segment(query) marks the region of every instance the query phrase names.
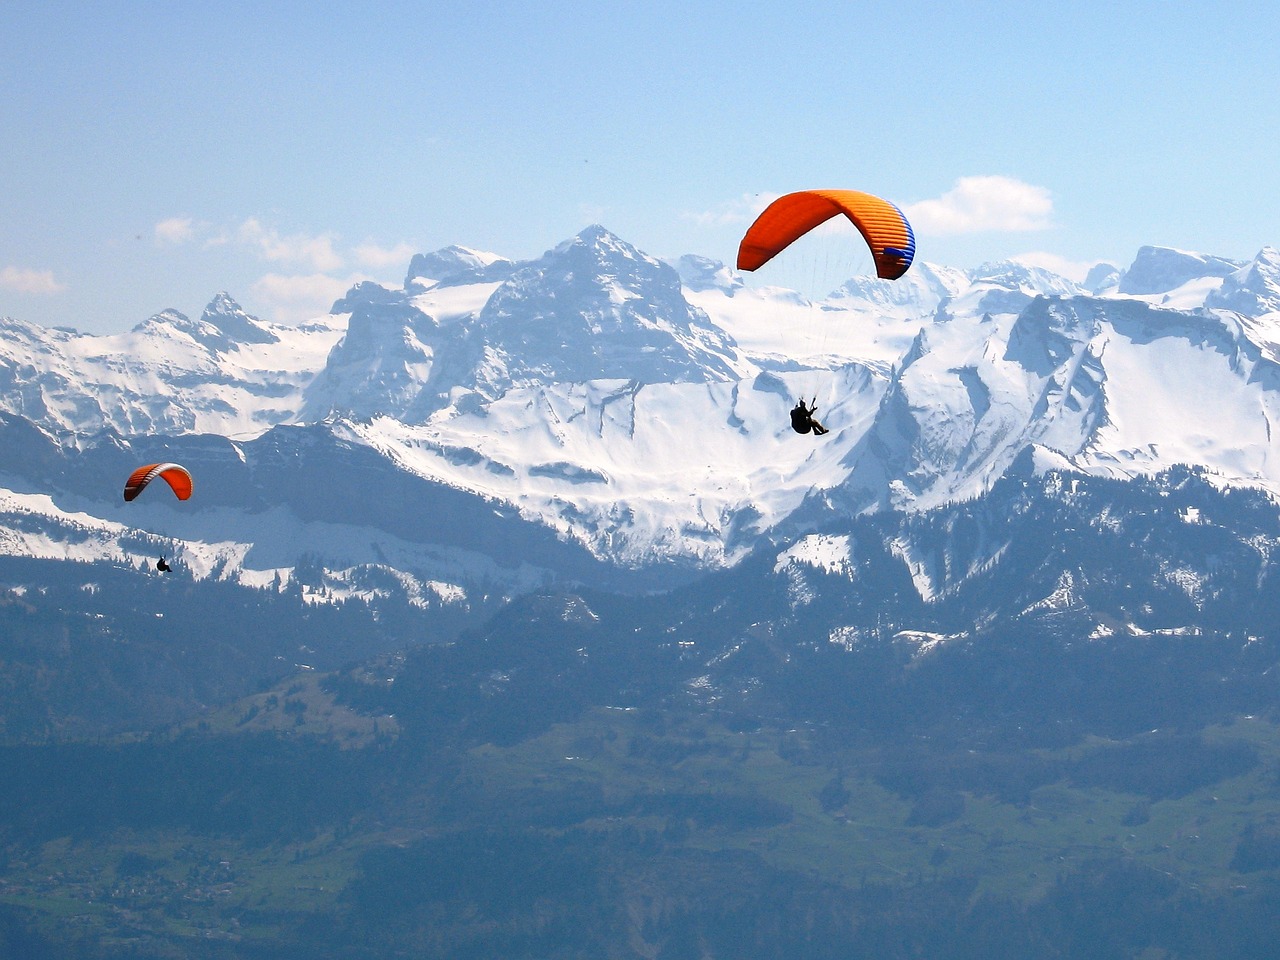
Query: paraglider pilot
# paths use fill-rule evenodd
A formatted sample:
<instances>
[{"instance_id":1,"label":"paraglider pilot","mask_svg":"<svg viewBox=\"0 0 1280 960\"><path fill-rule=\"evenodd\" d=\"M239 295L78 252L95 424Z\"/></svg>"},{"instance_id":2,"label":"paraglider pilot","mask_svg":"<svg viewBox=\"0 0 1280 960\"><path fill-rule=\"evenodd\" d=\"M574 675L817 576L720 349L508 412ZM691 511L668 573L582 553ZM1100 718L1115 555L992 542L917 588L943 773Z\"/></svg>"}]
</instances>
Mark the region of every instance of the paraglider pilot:
<instances>
[{"instance_id":1,"label":"paraglider pilot","mask_svg":"<svg viewBox=\"0 0 1280 960\"><path fill-rule=\"evenodd\" d=\"M798 433L804 434L812 432L816 437L830 432L812 416L816 411L816 397L814 397L809 406L804 405L803 397L799 399L797 405L790 412L792 428Z\"/></svg>"},{"instance_id":2,"label":"paraglider pilot","mask_svg":"<svg viewBox=\"0 0 1280 960\"><path fill-rule=\"evenodd\" d=\"M172 569L163 556L156 562L156 569L161 572L168 572Z\"/></svg>"}]
</instances>

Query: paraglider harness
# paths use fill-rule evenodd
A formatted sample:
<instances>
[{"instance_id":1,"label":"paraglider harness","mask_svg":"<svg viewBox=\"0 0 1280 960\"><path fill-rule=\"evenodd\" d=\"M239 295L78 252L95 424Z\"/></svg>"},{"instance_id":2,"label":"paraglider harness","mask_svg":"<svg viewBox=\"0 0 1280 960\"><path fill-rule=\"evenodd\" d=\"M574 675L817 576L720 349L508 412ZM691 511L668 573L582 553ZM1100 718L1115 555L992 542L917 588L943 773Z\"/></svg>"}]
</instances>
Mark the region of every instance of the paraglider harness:
<instances>
[{"instance_id":1,"label":"paraglider harness","mask_svg":"<svg viewBox=\"0 0 1280 960\"><path fill-rule=\"evenodd\" d=\"M166 559L162 557L156 562L156 569L161 572L169 572L171 569L170 565L166 562Z\"/></svg>"},{"instance_id":2,"label":"paraglider harness","mask_svg":"<svg viewBox=\"0 0 1280 960\"><path fill-rule=\"evenodd\" d=\"M790 412L792 429L796 432L803 434L812 432L816 436L822 435L830 431L812 417L816 409L816 395L807 408L802 397Z\"/></svg>"}]
</instances>

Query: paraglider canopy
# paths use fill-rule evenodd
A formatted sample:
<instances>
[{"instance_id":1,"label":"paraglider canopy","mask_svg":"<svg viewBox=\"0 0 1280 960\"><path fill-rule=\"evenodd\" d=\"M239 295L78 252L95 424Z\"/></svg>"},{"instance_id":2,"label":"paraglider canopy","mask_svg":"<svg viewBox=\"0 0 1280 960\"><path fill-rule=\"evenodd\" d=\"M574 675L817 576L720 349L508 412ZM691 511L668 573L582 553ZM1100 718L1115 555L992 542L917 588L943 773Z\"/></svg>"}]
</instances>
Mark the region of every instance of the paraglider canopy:
<instances>
[{"instance_id":1,"label":"paraglider canopy","mask_svg":"<svg viewBox=\"0 0 1280 960\"><path fill-rule=\"evenodd\" d=\"M157 477L162 477L180 500L188 500L192 494L193 484L192 476L185 467L175 463L168 462L143 465L131 474L124 487L123 496L126 501L132 501Z\"/></svg>"},{"instance_id":2,"label":"paraglider canopy","mask_svg":"<svg viewBox=\"0 0 1280 960\"><path fill-rule=\"evenodd\" d=\"M761 267L793 242L837 215L845 215L858 230L871 249L878 278L895 280L905 274L915 255L914 235L909 223L898 208L890 202L869 194L847 190L811 190L788 194L771 203L750 227L740 243L737 264L739 270L753 271Z\"/></svg>"}]
</instances>

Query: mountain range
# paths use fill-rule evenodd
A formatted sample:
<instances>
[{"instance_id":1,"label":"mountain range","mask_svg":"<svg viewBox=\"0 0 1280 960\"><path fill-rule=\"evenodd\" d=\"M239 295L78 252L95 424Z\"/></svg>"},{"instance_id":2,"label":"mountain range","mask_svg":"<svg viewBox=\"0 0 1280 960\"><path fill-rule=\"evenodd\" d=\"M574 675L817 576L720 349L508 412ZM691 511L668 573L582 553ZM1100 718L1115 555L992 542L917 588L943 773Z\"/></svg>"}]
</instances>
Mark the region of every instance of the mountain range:
<instances>
[{"instance_id":1,"label":"mountain range","mask_svg":"<svg viewBox=\"0 0 1280 960\"><path fill-rule=\"evenodd\" d=\"M167 309L119 335L94 336L7 319L0 322L0 397L7 461L0 476L0 535L6 555L132 562L169 552L191 572L260 586L285 579L304 556L324 567L332 596L361 594L370 569L426 607L515 594L552 582L579 582L626 590L660 589L704 571L732 566L763 544L792 542L828 518L888 510L918 511L979 496L1026 456L1034 467L1113 477L1149 475L1182 463L1206 469L1224 485L1280 491L1280 461L1270 425L1280 416L1280 253L1268 246L1248 263L1147 246L1125 270L1103 265L1083 285L1026 264L1004 261L965 271L920 263L898 283L857 277L817 302L781 288L749 285L718 261L692 255L664 263L596 225L526 263L455 246L413 258L401 289L361 282L322 317L291 327L262 322L220 292L197 321ZM134 464L166 458L186 464L197 477L195 497L181 505L158 490L125 505L118 489ZM830 433L820 441L791 432L786 412L799 395L814 396Z\"/></svg>"}]
</instances>

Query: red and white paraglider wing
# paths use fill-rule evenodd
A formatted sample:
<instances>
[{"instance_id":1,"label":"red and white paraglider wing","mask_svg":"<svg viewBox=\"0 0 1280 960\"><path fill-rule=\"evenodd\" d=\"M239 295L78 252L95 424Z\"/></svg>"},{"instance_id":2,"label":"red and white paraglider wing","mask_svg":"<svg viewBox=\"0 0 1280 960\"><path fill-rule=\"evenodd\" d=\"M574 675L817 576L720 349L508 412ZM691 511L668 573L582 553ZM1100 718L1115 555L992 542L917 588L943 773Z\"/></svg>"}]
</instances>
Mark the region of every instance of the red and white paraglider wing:
<instances>
[{"instance_id":1,"label":"red and white paraglider wing","mask_svg":"<svg viewBox=\"0 0 1280 960\"><path fill-rule=\"evenodd\" d=\"M186 468L176 463L168 462L143 465L131 474L124 487L123 496L126 501L132 501L157 477L163 478L179 500L186 500L191 496L193 488L192 476Z\"/></svg>"}]
</instances>

